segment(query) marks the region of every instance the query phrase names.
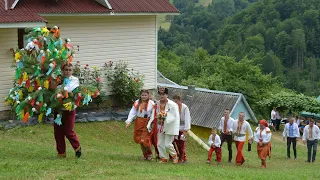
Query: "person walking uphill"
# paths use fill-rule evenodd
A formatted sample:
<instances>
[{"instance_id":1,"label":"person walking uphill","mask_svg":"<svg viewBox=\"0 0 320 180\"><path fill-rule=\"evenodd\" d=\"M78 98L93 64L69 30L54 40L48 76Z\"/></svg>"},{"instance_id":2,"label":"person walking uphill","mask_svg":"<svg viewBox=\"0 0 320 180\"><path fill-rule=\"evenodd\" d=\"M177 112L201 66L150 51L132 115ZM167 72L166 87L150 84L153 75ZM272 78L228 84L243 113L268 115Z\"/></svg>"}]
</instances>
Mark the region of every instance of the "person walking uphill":
<instances>
[{"instance_id":1,"label":"person walking uphill","mask_svg":"<svg viewBox=\"0 0 320 180\"><path fill-rule=\"evenodd\" d=\"M221 158L222 154L221 147L220 148L221 142L220 137L216 134L216 130L214 127L211 132L211 135L209 137L208 144L210 147L210 151L209 149L207 163L211 163L212 155L213 152L217 153L216 154L216 159L219 165L220 163L221 165L222 160Z\"/></svg>"},{"instance_id":2,"label":"person walking uphill","mask_svg":"<svg viewBox=\"0 0 320 180\"><path fill-rule=\"evenodd\" d=\"M190 130L191 126L191 121L190 112L188 107L186 104L182 103L181 98L179 95L174 95L173 98L174 102L175 102L178 104L180 116L180 123L179 132L179 136L176 136L174 142L177 146L176 149L179 153L178 152L179 159L179 163L183 163L187 162L186 149L186 138L188 134L186 133Z\"/></svg>"},{"instance_id":3,"label":"person walking uphill","mask_svg":"<svg viewBox=\"0 0 320 180\"><path fill-rule=\"evenodd\" d=\"M230 111L229 109L225 109L224 112L224 117L221 118L219 129L221 132L220 139L221 137L221 148L225 141L227 141L228 147L229 156L228 157L228 162L231 163L232 159L232 146L233 138L232 140L233 125L234 119L230 117Z\"/></svg>"},{"instance_id":4,"label":"person walking uphill","mask_svg":"<svg viewBox=\"0 0 320 180\"><path fill-rule=\"evenodd\" d=\"M173 159L173 163L178 163L177 153L173 145L174 136L179 135L180 118L179 113L179 109L178 105L174 102L168 99L168 90L166 87L163 91L158 90L160 102L158 101L152 115L151 116L147 126L150 133L153 129L151 123L158 123L158 147L160 159L159 163L164 163L168 162L169 157L167 151L169 152ZM156 118L158 122L153 122Z\"/></svg>"},{"instance_id":5,"label":"person walking uphill","mask_svg":"<svg viewBox=\"0 0 320 180\"><path fill-rule=\"evenodd\" d=\"M297 157L296 146L296 142L298 141L297 137L298 139L300 136L300 134L298 126L295 122L294 124L294 119L290 117L289 122L288 124L287 122L284 128L283 135L283 141L285 141L286 136L287 138L287 159L290 159L290 149L291 143L293 144L294 158L295 160Z\"/></svg>"},{"instance_id":6,"label":"person walking uphill","mask_svg":"<svg viewBox=\"0 0 320 180\"><path fill-rule=\"evenodd\" d=\"M245 114L244 112L241 112L240 111L238 120L235 120L233 124L233 129L235 130L234 135L234 139L236 146L237 150L236 161L236 165L240 166L241 165L245 162L244 156L242 151L244 143L245 143L246 139L246 133L248 133L249 143L251 144L252 142L253 133L250 124L246 121L244 120Z\"/></svg>"},{"instance_id":7,"label":"person walking uphill","mask_svg":"<svg viewBox=\"0 0 320 180\"><path fill-rule=\"evenodd\" d=\"M270 159L271 155L271 132L268 126L268 123L264 120L260 120L259 126L256 129L254 135L254 139L256 143L257 141L257 150L258 156L261 160L261 166L262 168L266 168L266 158L268 155Z\"/></svg>"},{"instance_id":8,"label":"person walking uphill","mask_svg":"<svg viewBox=\"0 0 320 180\"><path fill-rule=\"evenodd\" d=\"M62 125L58 125L54 122L54 135L56 143L56 148L58 152L58 157L66 157L66 148L65 137L68 139L72 146L75 151L75 154L78 158L82 155L81 150L80 143L76 134L74 130L75 119L76 115L76 110L69 111L65 109L62 113L62 117L61 119ZM65 64L62 68L64 77L69 79L68 80L68 84L63 84L65 88L67 88L67 92L72 92L77 88L79 87L79 79L73 76L72 75L73 70L72 68L72 64Z\"/></svg>"},{"instance_id":9,"label":"person walking uphill","mask_svg":"<svg viewBox=\"0 0 320 180\"><path fill-rule=\"evenodd\" d=\"M148 161L152 160L152 154L151 145L152 147L151 139L151 135L148 131L147 127L146 127L152 113L154 102L151 100L149 100L149 91L147 90L141 90L140 93L140 99L135 101L126 121L126 128L128 128L133 120L135 120L134 125L134 141L138 144L140 144L143 155L143 159Z\"/></svg>"},{"instance_id":10,"label":"person walking uphill","mask_svg":"<svg viewBox=\"0 0 320 180\"><path fill-rule=\"evenodd\" d=\"M308 152L308 158L306 162L310 163L311 159L311 152L313 148L312 157L312 162L315 162L316 155L317 149L318 141L320 137L320 131L318 126L314 125L314 120L310 120L309 125L307 125L304 129L302 139L304 144L308 143L307 144Z\"/></svg>"}]
</instances>

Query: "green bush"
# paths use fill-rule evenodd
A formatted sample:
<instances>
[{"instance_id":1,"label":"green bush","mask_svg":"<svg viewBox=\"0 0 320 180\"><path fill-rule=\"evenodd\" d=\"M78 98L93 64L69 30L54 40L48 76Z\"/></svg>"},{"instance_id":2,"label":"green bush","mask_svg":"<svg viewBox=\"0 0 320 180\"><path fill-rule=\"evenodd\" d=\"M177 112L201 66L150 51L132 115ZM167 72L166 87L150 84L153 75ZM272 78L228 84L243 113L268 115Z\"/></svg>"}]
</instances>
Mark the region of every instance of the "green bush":
<instances>
[{"instance_id":1,"label":"green bush","mask_svg":"<svg viewBox=\"0 0 320 180\"><path fill-rule=\"evenodd\" d=\"M105 74L107 78L108 82L108 85L110 85L112 94L119 107L126 107L129 105L131 105L134 100L139 97L139 92L140 90L143 86L143 76L138 73L135 73L133 69L129 70L128 68L128 64L126 62L122 61L118 62L114 67L112 61L109 61L111 62L105 64L105 69L106 73Z\"/></svg>"}]
</instances>

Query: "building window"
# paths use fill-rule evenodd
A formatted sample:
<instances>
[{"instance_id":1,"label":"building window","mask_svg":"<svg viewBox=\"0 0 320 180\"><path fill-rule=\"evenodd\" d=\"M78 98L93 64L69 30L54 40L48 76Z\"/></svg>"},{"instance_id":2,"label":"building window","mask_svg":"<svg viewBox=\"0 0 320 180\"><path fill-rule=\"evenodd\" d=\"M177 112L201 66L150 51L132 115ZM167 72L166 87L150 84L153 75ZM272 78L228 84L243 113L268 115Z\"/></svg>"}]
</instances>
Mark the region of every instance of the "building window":
<instances>
[{"instance_id":1,"label":"building window","mask_svg":"<svg viewBox=\"0 0 320 180\"><path fill-rule=\"evenodd\" d=\"M27 46L28 42L27 34L29 34L25 32L25 29L18 29L18 45L19 49L21 49Z\"/></svg>"}]
</instances>

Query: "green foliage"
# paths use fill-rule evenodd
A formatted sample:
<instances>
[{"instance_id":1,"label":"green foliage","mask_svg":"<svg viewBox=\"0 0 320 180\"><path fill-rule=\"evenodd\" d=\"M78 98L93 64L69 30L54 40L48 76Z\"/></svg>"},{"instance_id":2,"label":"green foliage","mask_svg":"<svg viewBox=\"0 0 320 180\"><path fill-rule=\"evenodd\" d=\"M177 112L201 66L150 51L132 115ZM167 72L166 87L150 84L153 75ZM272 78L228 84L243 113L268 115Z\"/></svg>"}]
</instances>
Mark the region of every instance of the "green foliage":
<instances>
[{"instance_id":1,"label":"green foliage","mask_svg":"<svg viewBox=\"0 0 320 180\"><path fill-rule=\"evenodd\" d=\"M106 100L107 96L106 94L102 89L103 84L101 80L102 71L103 69L96 66L90 67L89 64L87 64L83 66L80 65L82 64L78 61L74 67L73 73L77 78L78 76L81 85L88 86L92 86L98 89L100 93L99 92L100 95L96 97L93 101L97 106L99 108L104 101Z\"/></svg>"},{"instance_id":2,"label":"green foliage","mask_svg":"<svg viewBox=\"0 0 320 180\"><path fill-rule=\"evenodd\" d=\"M320 101L319 101L315 98L303 95L304 94L298 94L291 92L278 92L280 93L273 94L268 98L262 99L259 103L259 105L263 107L267 107L272 110L272 107L280 107L281 110L291 110L297 112L305 111L315 113L319 113L320 111Z\"/></svg>"},{"instance_id":3,"label":"green foliage","mask_svg":"<svg viewBox=\"0 0 320 180\"><path fill-rule=\"evenodd\" d=\"M80 84L87 85L91 85L97 87L100 92L101 89L103 84L101 81L101 68L96 67L98 66L89 67L89 64L87 64L83 66L82 67L79 61L78 61L75 66L73 72L74 75L79 78Z\"/></svg>"},{"instance_id":4,"label":"green foliage","mask_svg":"<svg viewBox=\"0 0 320 180\"><path fill-rule=\"evenodd\" d=\"M138 73L135 73L133 69L129 70L128 68L128 64L126 62L122 61L118 62L114 66L112 61L110 61L105 67L105 74L107 78L108 82L109 86L110 84L112 94L114 98L117 102L120 107L126 107L129 105L131 105L134 100L139 97L139 94L140 90L143 86L143 76Z\"/></svg>"},{"instance_id":5,"label":"green foliage","mask_svg":"<svg viewBox=\"0 0 320 180\"><path fill-rule=\"evenodd\" d=\"M233 57L238 61L247 58L261 67L262 71L266 74L270 73L280 81L285 87L301 93L309 95L318 95L320 79L318 73L320 70L319 61L320 63L320 25L319 14L320 6L318 1L302 0L270 0L264 1L248 0L215 0L207 6L199 6L191 0L176 0L172 2L183 12L180 16L174 16L171 27L168 31L163 30L159 30L159 40L162 46L160 50L167 50L175 52L181 58L183 69L186 75L181 81L192 79L203 71L199 69L202 62L197 60L190 52L194 53L196 49L201 47L211 55L219 54L225 56ZM189 79L191 67L194 67L194 74ZM311 73L310 62L313 62L313 68Z\"/></svg>"}]
</instances>

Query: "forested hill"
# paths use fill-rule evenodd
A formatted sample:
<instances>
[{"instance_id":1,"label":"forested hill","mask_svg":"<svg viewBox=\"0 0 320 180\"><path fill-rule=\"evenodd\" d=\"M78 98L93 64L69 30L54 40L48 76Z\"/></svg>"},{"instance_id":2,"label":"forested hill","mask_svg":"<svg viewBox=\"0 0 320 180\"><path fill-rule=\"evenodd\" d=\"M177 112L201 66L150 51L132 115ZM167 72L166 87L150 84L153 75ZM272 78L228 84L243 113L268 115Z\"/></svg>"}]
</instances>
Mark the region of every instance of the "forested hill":
<instances>
[{"instance_id":1,"label":"forested hill","mask_svg":"<svg viewBox=\"0 0 320 180\"><path fill-rule=\"evenodd\" d=\"M159 29L159 69L164 75L180 84L195 84L206 88L244 93L252 104L267 96L272 92L286 91L283 87L302 93L315 96L320 95L319 91L320 83L319 79L320 35L319 15L320 11L320 0L219 0L215 0L206 7L198 5L198 0L173 0L174 5L181 11L181 15L172 17L171 25L169 30Z\"/></svg>"}]
</instances>

